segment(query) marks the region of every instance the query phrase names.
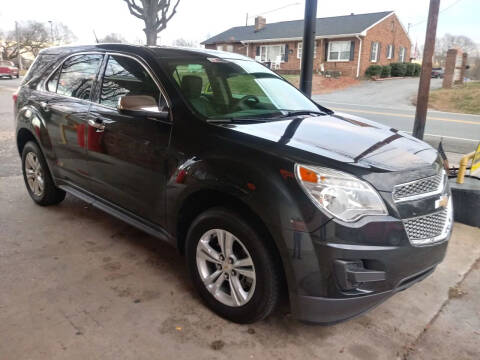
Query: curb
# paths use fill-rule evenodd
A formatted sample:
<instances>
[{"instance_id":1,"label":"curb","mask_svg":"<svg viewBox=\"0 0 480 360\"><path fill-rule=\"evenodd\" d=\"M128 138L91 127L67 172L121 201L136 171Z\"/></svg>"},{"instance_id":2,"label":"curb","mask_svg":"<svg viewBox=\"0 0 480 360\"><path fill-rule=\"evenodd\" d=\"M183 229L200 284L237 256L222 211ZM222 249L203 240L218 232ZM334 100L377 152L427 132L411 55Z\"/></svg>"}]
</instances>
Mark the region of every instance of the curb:
<instances>
[{"instance_id":1,"label":"curb","mask_svg":"<svg viewBox=\"0 0 480 360\"><path fill-rule=\"evenodd\" d=\"M456 178L449 179L450 187L452 192L452 196L454 211L454 220L470 226L480 227L480 180L473 177L468 177L466 176L463 184L456 183Z\"/></svg>"}]
</instances>

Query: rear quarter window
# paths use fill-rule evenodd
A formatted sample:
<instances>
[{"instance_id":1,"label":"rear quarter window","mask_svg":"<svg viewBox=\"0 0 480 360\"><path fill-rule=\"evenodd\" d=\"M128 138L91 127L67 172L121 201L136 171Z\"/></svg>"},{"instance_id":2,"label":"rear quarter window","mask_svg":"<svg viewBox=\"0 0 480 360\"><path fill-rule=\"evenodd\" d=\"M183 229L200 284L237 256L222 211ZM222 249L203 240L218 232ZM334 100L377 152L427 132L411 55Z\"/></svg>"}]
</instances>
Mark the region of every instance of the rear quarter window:
<instances>
[{"instance_id":1,"label":"rear quarter window","mask_svg":"<svg viewBox=\"0 0 480 360\"><path fill-rule=\"evenodd\" d=\"M57 63L58 59L58 55L46 54L39 54L35 59L31 66L29 68L21 83L22 86L28 84L32 88L36 87L40 82L50 75Z\"/></svg>"}]
</instances>

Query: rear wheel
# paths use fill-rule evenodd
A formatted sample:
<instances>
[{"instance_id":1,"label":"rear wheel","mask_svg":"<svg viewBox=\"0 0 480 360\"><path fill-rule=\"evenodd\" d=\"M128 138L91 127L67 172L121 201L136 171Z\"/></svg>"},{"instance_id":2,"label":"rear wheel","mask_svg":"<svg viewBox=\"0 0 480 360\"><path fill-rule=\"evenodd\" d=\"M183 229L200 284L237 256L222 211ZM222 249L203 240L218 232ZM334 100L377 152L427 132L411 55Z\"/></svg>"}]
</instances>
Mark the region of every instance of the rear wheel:
<instances>
[{"instance_id":1,"label":"rear wheel","mask_svg":"<svg viewBox=\"0 0 480 360\"><path fill-rule=\"evenodd\" d=\"M201 214L192 224L187 235L187 263L190 274L196 287L206 304L215 312L221 316L237 323L251 323L267 317L273 310L278 300L280 290L280 273L273 258L271 247L248 222L236 213L224 208L213 208Z\"/></svg>"},{"instance_id":2,"label":"rear wheel","mask_svg":"<svg viewBox=\"0 0 480 360\"><path fill-rule=\"evenodd\" d=\"M44 206L57 204L63 200L66 194L63 190L57 188L54 183L41 150L35 142L30 141L25 144L22 153L22 165L24 180L28 191L32 199L38 204Z\"/></svg>"}]
</instances>

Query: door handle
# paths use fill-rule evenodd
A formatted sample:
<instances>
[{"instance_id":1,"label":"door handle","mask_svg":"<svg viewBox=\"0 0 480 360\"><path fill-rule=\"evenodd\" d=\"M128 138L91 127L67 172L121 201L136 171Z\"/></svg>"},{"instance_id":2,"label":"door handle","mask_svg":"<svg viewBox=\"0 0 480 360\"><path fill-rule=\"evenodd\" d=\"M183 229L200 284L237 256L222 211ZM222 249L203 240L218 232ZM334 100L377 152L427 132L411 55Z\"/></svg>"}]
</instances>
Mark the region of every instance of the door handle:
<instances>
[{"instance_id":1,"label":"door handle","mask_svg":"<svg viewBox=\"0 0 480 360\"><path fill-rule=\"evenodd\" d=\"M89 119L87 124L97 129L96 132L103 132L105 128L105 126L100 118L97 118L93 119Z\"/></svg>"}]
</instances>

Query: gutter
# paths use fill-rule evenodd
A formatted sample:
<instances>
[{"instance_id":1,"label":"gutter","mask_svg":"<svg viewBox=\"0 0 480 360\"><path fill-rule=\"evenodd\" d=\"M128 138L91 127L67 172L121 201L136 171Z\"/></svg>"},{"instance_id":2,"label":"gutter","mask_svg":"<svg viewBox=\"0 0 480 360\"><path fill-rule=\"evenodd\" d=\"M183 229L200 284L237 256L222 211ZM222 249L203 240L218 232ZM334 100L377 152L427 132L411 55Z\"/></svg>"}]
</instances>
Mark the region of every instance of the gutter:
<instances>
[{"instance_id":1,"label":"gutter","mask_svg":"<svg viewBox=\"0 0 480 360\"><path fill-rule=\"evenodd\" d=\"M242 40L217 40L213 42L205 42L199 43L205 45L213 45L218 43L222 44L233 43L240 43L244 44L249 43L267 43L271 42L272 43L290 41L302 41L304 37L291 37L289 38L283 38L261 39L256 39L248 40L250 39ZM328 35L320 35L315 37L315 39L324 39L339 38L350 37L365 36L365 31L359 33L348 34Z\"/></svg>"},{"instance_id":2,"label":"gutter","mask_svg":"<svg viewBox=\"0 0 480 360\"><path fill-rule=\"evenodd\" d=\"M357 68L356 77L359 78L360 71L361 59L362 44L363 42L361 37L357 35L355 37L359 40L360 44L359 45L359 52L357 64Z\"/></svg>"}]
</instances>

